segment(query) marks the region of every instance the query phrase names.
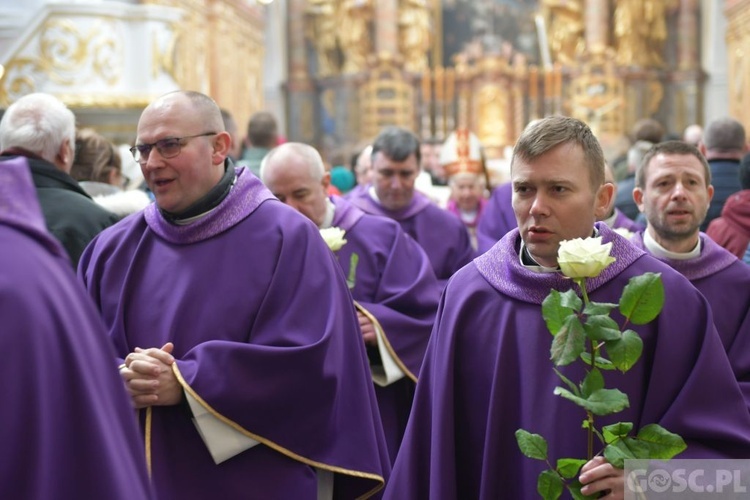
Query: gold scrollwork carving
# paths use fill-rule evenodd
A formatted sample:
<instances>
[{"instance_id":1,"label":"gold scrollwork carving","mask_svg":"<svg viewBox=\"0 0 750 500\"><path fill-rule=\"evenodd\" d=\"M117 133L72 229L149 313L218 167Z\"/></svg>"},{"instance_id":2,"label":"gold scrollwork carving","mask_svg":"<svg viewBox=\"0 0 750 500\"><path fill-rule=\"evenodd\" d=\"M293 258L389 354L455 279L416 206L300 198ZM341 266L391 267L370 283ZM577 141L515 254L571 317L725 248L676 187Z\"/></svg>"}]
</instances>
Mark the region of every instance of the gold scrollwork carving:
<instances>
[{"instance_id":1,"label":"gold scrollwork carving","mask_svg":"<svg viewBox=\"0 0 750 500\"><path fill-rule=\"evenodd\" d=\"M122 46L115 36L116 31L114 25L98 19L87 32L82 32L80 26L67 19L49 19L44 25L39 40L39 47L41 66L47 69L49 79L60 85L71 86L79 82L87 67L92 71L93 75L104 80L107 84L112 85L119 81L123 64Z\"/></svg>"},{"instance_id":2,"label":"gold scrollwork carving","mask_svg":"<svg viewBox=\"0 0 750 500\"><path fill-rule=\"evenodd\" d=\"M38 87L38 82L44 79L45 70L38 59L28 58L19 58L11 60L5 67L5 71L0 81L0 106L6 107L22 96L36 91Z\"/></svg>"}]
</instances>

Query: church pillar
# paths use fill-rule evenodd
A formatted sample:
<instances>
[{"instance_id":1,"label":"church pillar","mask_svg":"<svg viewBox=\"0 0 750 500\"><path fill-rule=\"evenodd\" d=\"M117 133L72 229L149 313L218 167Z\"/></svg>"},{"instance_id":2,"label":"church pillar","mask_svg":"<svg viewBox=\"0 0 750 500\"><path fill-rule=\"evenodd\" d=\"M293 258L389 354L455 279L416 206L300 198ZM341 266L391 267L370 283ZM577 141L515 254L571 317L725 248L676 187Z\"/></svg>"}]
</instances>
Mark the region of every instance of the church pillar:
<instances>
[{"instance_id":1,"label":"church pillar","mask_svg":"<svg viewBox=\"0 0 750 500\"><path fill-rule=\"evenodd\" d=\"M584 14L585 16L585 39L588 52L597 52L603 49L609 45L608 35L611 30L609 19L610 19L609 4L608 0L585 0Z\"/></svg>"},{"instance_id":2,"label":"church pillar","mask_svg":"<svg viewBox=\"0 0 750 500\"><path fill-rule=\"evenodd\" d=\"M698 24L698 0L680 0L677 23L678 25L677 34L678 38L677 45L677 67L681 70L695 69L699 65L698 52L698 46L694 41L699 39Z\"/></svg>"},{"instance_id":3,"label":"church pillar","mask_svg":"<svg viewBox=\"0 0 750 500\"><path fill-rule=\"evenodd\" d=\"M394 55L399 53L398 40L398 10L399 4L398 0L377 0L376 5L375 17L376 21L376 33L375 37L377 54L382 55L387 54Z\"/></svg>"},{"instance_id":4,"label":"church pillar","mask_svg":"<svg viewBox=\"0 0 750 500\"><path fill-rule=\"evenodd\" d=\"M319 128L315 126L315 89L314 84L310 76L305 38L305 22L306 0L289 0L288 7L288 53L289 77L287 86L289 107L288 111L287 130L289 139L316 145L315 131Z\"/></svg>"}]
</instances>

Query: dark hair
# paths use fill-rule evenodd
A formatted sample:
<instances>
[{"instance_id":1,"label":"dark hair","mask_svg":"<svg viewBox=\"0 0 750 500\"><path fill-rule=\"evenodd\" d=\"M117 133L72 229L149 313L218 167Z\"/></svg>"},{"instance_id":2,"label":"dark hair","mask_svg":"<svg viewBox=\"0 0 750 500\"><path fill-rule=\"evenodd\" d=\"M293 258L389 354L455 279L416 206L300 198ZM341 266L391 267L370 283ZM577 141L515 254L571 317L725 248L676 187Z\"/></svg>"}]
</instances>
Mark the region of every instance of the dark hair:
<instances>
[{"instance_id":1,"label":"dark hair","mask_svg":"<svg viewBox=\"0 0 750 500\"><path fill-rule=\"evenodd\" d=\"M750 189L750 153L747 153L742 159L740 163L738 172L741 186L744 189Z\"/></svg>"},{"instance_id":2,"label":"dark hair","mask_svg":"<svg viewBox=\"0 0 750 500\"><path fill-rule=\"evenodd\" d=\"M706 159L696 147L681 140L668 141L656 144L649 149L643 157L636 172L635 181L635 185L644 190L646 179L646 172L650 162L657 154L680 155L691 155L697 158L703 166L707 187L711 182L711 173L710 168Z\"/></svg>"},{"instance_id":3,"label":"dark hair","mask_svg":"<svg viewBox=\"0 0 750 500\"><path fill-rule=\"evenodd\" d=\"M420 144L419 140L415 134L405 128L394 126L388 126L382 130L373 143L371 157L374 157L379 152L391 160L398 162L405 161L410 155L414 154L418 165L421 165L421 157Z\"/></svg>"},{"instance_id":4,"label":"dark hair","mask_svg":"<svg viewBox=\"0 0 750 500\"><path fill-rule=\"evenodd\" d=\"M278 134L276 121L274 117L271 113L263 111L253 114L249 120L247 131L247 137L253 147L268 148L276 147Z\"/></svg>"},{"instance_id":5,"label":"dark hair","mask_svg":"<svg viewBox=\"0 0 750 500\"><path fill-rule=\"evenodd\" d=\"M600 144L588 126L583 122L574 118L554 115L533 122L523 131L514 148L511 163L511 171L513 168L513 164L518 160L530 162L543 155L560 145L571 143L581 146L590 175L591 186L596 189L604 183L604 155Z\"/></svg>"},{"instance_id":6,"label":"dark hair","mask_svg":"<svg viewBox=\"0 0 750 500\"><path fill-rule=\"evenodd\" d=\"M703 136L703 144L707 150L723 153L731 153L739 151L743 151L746 143L746 134L743 125L738 121L731 118L721 118L711 122L707 127Z\"/></svg>"},{"instance_id":7,"label":"dark hair","mask_svg":"<svg viewBox=\"0 0 750 500\"><path fill-rule=\"evenodd\" d=\"M633 142L640 141L647 141L653 143L657 143L663 140L665 132L663 126L657 121L651 118L645 118L637 121L634 125L631 131Z\"/></svg>"}]
</instances>

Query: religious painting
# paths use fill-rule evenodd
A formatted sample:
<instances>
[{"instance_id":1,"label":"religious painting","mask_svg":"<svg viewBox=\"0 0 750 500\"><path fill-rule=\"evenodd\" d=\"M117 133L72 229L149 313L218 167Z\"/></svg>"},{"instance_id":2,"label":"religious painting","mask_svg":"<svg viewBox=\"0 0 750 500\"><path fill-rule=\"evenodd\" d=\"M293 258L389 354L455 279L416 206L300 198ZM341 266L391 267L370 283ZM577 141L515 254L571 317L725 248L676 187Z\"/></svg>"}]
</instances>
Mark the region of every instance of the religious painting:
<instances>
[{"instance_id":1,"label":"religious painting","mask_svg":"<svg viewBox=\"0 0 750 500\"><path fill-rule=\"evenodd\" d=\"M453 66L453 56L464 54L468 60L478 59L486 55L506 55L509 60L516 51L522 53L530 63L538 64L539 60L539 47L535 17L540 8L538 0L444 0L442 4L443 66Z\"/></svg>"}]
</instances>

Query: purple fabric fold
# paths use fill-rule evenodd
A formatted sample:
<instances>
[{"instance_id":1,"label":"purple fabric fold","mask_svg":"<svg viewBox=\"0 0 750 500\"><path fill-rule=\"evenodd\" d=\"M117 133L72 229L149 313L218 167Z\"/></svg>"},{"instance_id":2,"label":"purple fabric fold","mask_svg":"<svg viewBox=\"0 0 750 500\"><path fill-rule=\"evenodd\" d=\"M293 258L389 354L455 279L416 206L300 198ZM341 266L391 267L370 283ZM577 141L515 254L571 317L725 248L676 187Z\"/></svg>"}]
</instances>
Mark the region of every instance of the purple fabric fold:
<instances>
[{"instance_id":1,"label":"purple fabric fold","mask_svg":"<svg viewBox=\"0 0 750 500\"><path fill-rule=\"evenodd\" d=\"M25 158L0 162L0 319L0 349L8 355L0 366L3 402L0 406L0 444L0 498L46 499L63 498L149 499L153 497L146 468L145 453L132 407L117 369L112 348L96 310L72 271L67 256L55 239L48 234Z\"/></svg>"},{"instance_id":2,"label":"purple fabric fold","mask_svg":"<svg viewBox=\"0 0 750 500\"><path fill-rule=\"evenodd\" d=\"M333 197L332 201L336 207L333 225L344 229L347 242L336 254L345 276L349 274L351 254L356 253L359 257L352 294L354 299L378 320L389 345L394 349L395 358L406 368L407 377L387 387L375 386L378 402L391 457L394 460L403 435L411 406L415 380L419 372L437 309L440 289L427 257L421 247L402 231L395 221L366 214L343 198Z\"/></svg>"}]
</instances>

